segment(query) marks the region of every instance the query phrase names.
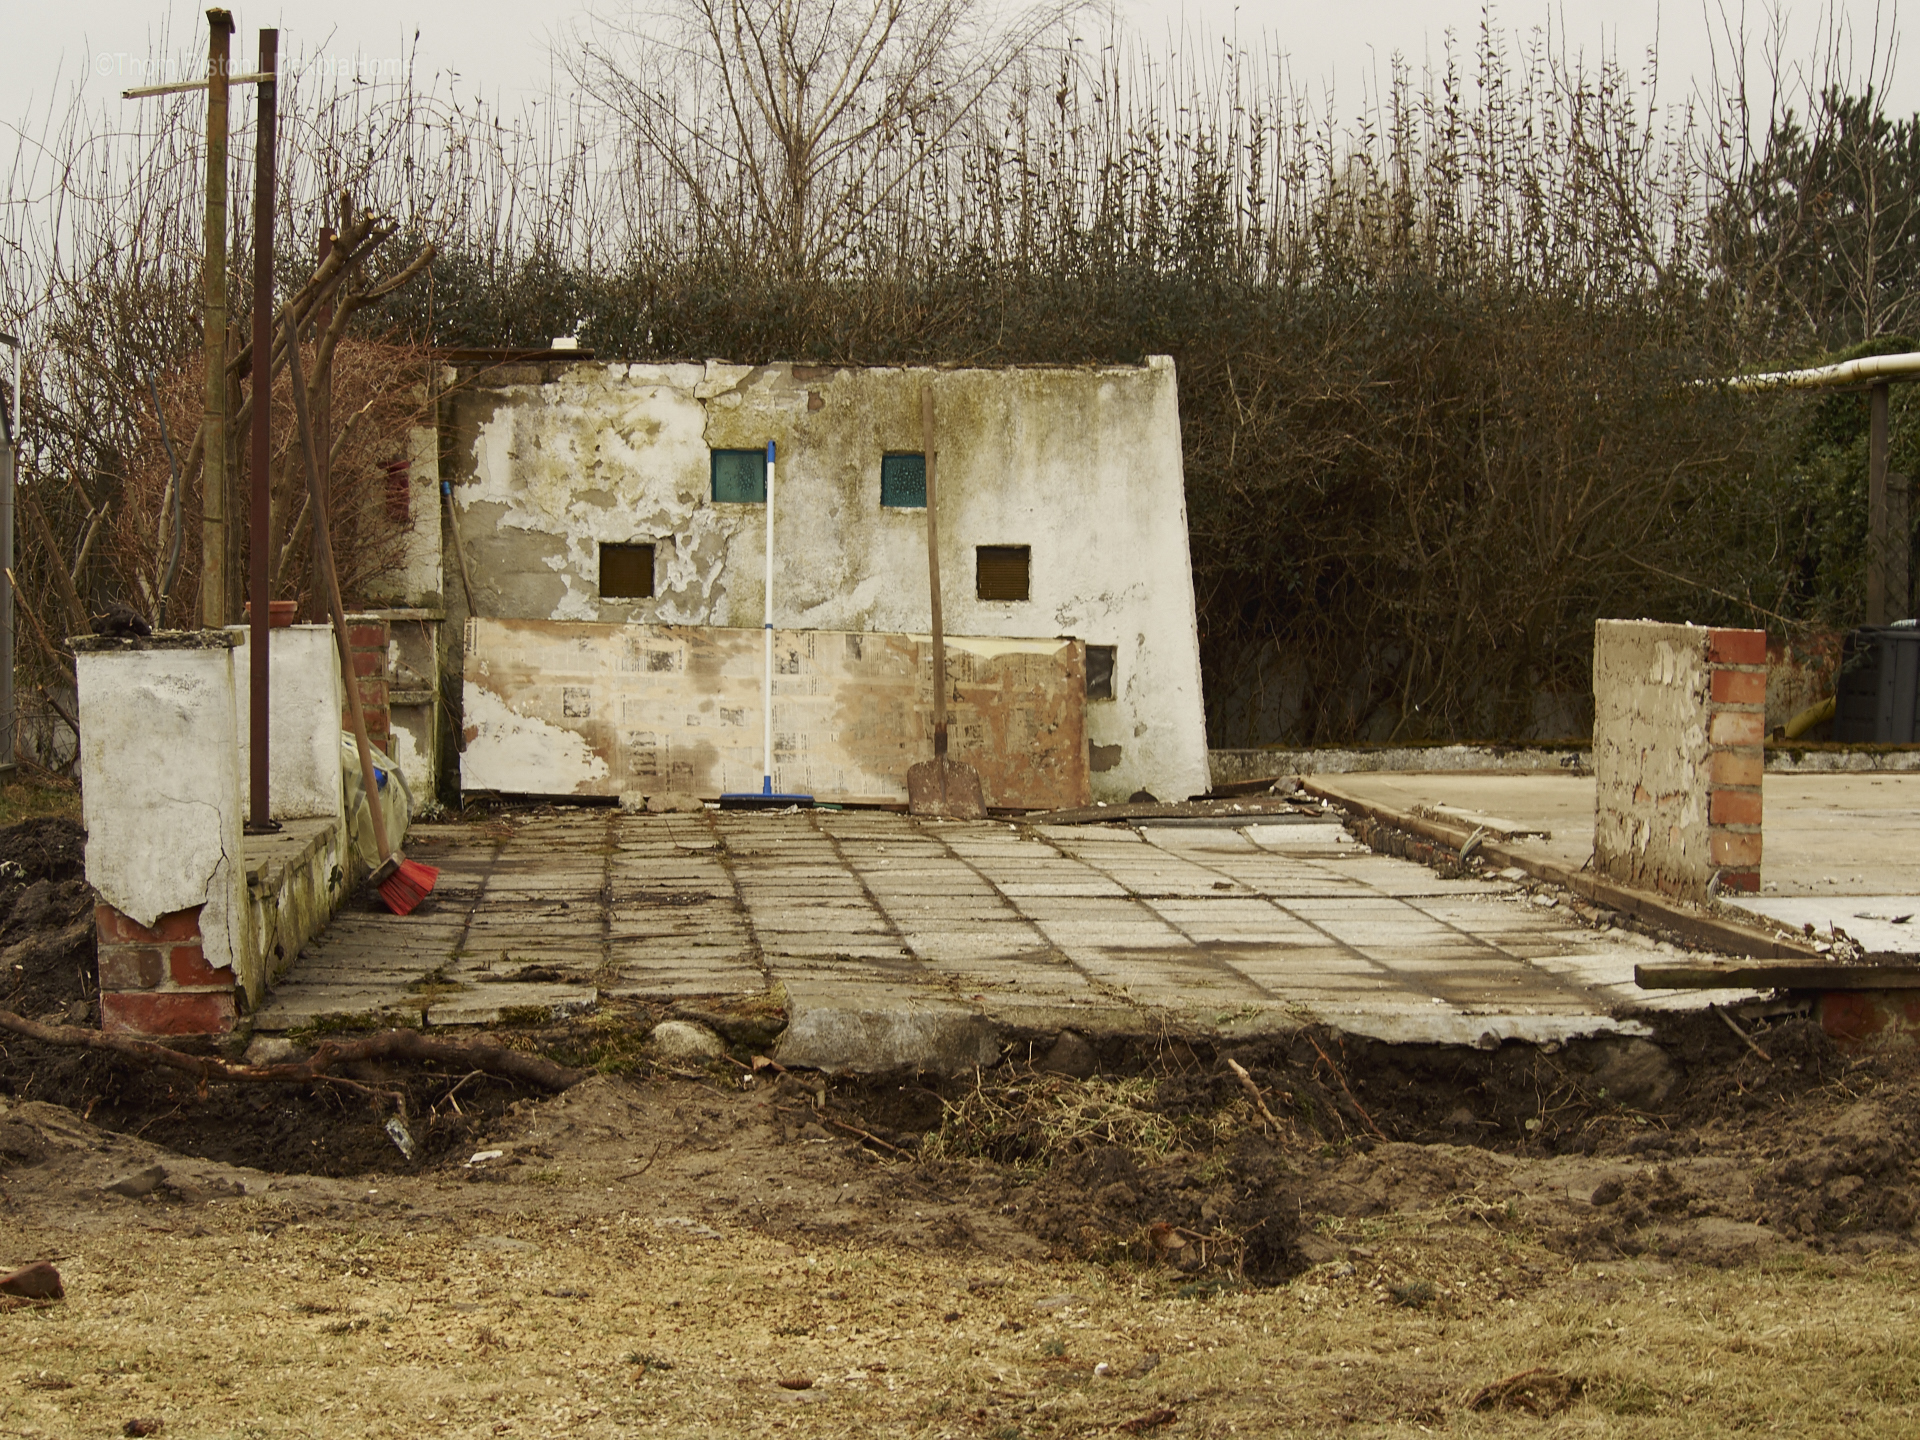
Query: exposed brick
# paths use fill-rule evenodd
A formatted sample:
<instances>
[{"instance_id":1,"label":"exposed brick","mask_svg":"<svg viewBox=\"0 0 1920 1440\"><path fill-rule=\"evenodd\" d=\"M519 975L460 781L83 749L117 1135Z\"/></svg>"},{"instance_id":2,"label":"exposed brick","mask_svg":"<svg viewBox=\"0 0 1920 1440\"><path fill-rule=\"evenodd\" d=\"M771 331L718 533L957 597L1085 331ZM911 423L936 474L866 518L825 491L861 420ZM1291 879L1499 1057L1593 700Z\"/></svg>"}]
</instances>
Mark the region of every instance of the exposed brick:
<instances>
[{"instance_id":1,"label":"exposed brick","mask_svg":"<svg viewBox=\"0 0 1920 1440\"><path fill-rule=\"evenodd\" d=\"M218 986L231 987L236 981L231 967L215 968L207 962L200 944L174 946L169 955L169 970L174 983L181 986Z\"/></svg>"},{"instance_id":2,"label":"exposed brick","mask_svg":"<svg viewBox=\"0 0 1920 1440\"><path fill-rule=\"evenodd\" d=\"M1762 713L1724 710L1712 714L1709 724L1709 743L1716 746L1760 746L1764 740L1765 718Z\"/></svg>"},{"instance_id":3,"label":"exposed brick","mask_svg":"<svg viewBox=\"0 0 1920 1440\"><path fill-rule=\"evenodd\" d=\"M1767 677L1763 670L1741 671L1718 668L1712 672L1711 699L1718 704L1765 706Z\"/></svg>"},{"instance_id":4,"label":"exposed brick","mask_svg":"<svg viewBox=\"0 0 1920 1440\"><path fill-rule=\"evenodd\" d=\"M357 623L349 622L347 629L349 648L353 650L378 650L384 653L389 643L388 628L382 623Z\"/></svg>"},{"instance_id":5,"label":"exposed brick","mask_svg":"<svg viewBox=\"0 0 1920 1440\"><path fill-rule=\"evenodd\" d=\"M1709 859L1713 866L1739 869L1758 868L1762 860L1762 835L1757 832L1738 832L1717 828L1710 831Z\"/></svg>"},{"instance_id":6,"label":"exposed brick","mask_svg":"<svg viewBox=\"0 0 1920 1440\"><path fill-rule=\"evenodd\" d=\"M1920 998L1913 990L1826 991L1817 998L1815 1010L1822 1028L1828 1036L1843 1044L1859 1043L1890 1027L1897 1033L1911 1034L1920 1030Z\"/></svg>"},{"instance_id":7,"label":"exposed brick","mask_svg":"<svg viewBox=\"0 0 1920 1440\"><path fill-rule=\"evenodd\" d=\"M99 982L102 991L150 989L160 984L165 970L159 949L152 946L101 946L97 959Z\"/></svg>"},{"instance_id":8,"label":"exposed brick","mask_svg":"<svg viewBox=\"0 0 1920 1440\"><path fill-rule=\"evenodd\" d=\"M233 1030L237 1013L234 992L230 990L167 991L123 993L103 992L100 997L101 1027L105 1031L155 1036L209 1034L223 1034Z\"/></svg>"},{"instance_id":9,"label":"exposed brick","mask_svg":"<svg viewBox=\"0 0 1920 1440\"><path fill-rule=\"evenodd\" d=\"M1758 826L1762 824L1762 796L1758 791L1744 790L1716 789L1711 792L1709 821L1714 825L1735 825Z\"/></svg>"},{"instance_id":10,"label":"exposed brick","mask_svg":"<svg viewBox=\"0 0 1920 1440\"><path fill-rule=\"evenodd\" d=\"M1735 751L1719 751L1709 757L1709 782L1713 787L1731 786L1760 787L1763 781L1764 765L1762 756L1756 753L1743 753Z\"/></svg>"},{"instance_id":11,"label":"exposed brick","mask_svg":"<svg viewBox=\"0 0 1920 1440\"><path fill-rule=\"evenodd\" d=\"M103 942L154 943L197 939L199 935L199 907L159 916L151 930L109 905L98 904L95 911L96 931Z\"/></svg>"},{"instance_id":12,"label":"exposed brick","mask_svg":"<svg viewBox=\"0 0 1920 1440\"><path fill-rule=\"evenodd\" d=\"M1764 665L1766 661L1766 633L1762 630L1722 628L1715 628L1710 633L1708 657L1713 662L1723 664L1750 665Z\"/></svg>"},{"instance_id":13,"label":"exposed brick","mask_svg":"<svg viewBox=\"0 0 1920 1440\"><path fill-rule=\"evenodd\" d=\"M1758 893L1761 887L1760 872L1754 869L1741 870L1729 869L1720 871L1721 887L1723 892Z\"/></svg>"},{"instance_id":14,"label":"exposed brick","mask_svg":"<svg viewBox=\"0 0 1920 1440\"><path fill-rule=\"evenodd\" d=\"M383 676L388 668L385 653L380 651L358 650L353 652L351 657L355 675L360 677Z\"/></svg>"}]
</instances>

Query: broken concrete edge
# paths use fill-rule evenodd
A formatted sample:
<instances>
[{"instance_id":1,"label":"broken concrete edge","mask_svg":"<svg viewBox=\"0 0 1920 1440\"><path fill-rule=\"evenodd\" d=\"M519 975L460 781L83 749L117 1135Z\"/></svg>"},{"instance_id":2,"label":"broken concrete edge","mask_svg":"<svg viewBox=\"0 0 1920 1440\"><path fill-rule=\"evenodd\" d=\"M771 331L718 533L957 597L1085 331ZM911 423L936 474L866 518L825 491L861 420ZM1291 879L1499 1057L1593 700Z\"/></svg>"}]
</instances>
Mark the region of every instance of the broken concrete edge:
<instances>
[{"instance_id":1,"label":"broken concrete edge","mask_svg":"<svg viewBox=\"0 0 1920 1440\"><path fill-rule=\"evenodd\" d=\"M1485 838L1474 851L1499 867L1517 868L1539 880L1562 886L1580 897L1672 931L1689 942L1727 954L1764 959L1818 961L1821 957L1811 946L1783 938L1774 933L1595 876L1546 857L1531 854ZM1302 788L1347 810L1427 839L1457 854L1473 833L1472 828L1434 821L1360 797L1326 781L1303 776Z\"/></svg>"},{"instance_id":2,"label":"broken concrete edge","mask_svg":"<svg viewBox=\"0 0 1920 1440\"><path fill-rule=\"evenodd\" d=\"M1097 1045L1113 1041L1199 1041L1224 1048L1287 1039L1309 1030L1391 1045L1472 1047L1487 1052L1509 1042L1554 1048L1576 1040L1646 1040L1657 1034L1648 1019L1629 1014L1532 1015L1421 1014L1416 1022L1404 1016L1355 1014L1323 1015L1297 1005L1267 1007L1210 1025L1193 1016L1185 1023L1169 1023L1171 1016L1148 1017L1118 1006L1092 1010L1042 1005L1014 1023L996 1022L983 1011L942 997L911 994L872 994L835 1004L836 981L809 987L803 982L798 996L789 991L790 1023L769 1057L785 1068L857 1075L911 1072L955 1077L992 1069L1010 1060L1049 1068L1044 1061L1068 1038Z\"/></svg>"}]
</instances>

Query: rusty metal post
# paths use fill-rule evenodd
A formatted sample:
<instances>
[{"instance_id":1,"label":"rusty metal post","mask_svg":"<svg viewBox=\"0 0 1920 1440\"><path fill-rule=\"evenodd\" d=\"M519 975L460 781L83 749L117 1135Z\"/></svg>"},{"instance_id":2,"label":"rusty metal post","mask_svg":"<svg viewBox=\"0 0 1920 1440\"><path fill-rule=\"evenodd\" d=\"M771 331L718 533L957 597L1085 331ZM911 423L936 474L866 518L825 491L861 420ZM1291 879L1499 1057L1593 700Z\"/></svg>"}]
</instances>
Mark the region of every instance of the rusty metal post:
<instances>
[{"instance_id":1,"label":"rusty metal post","mask_svg":"<svg viewBox=\"0 0 1920 1440\"><path fill-rule=\"evenodd\" d=\"M1887 567L1890 553L1887 494L1889 385L1884 382L1872 386L1870 394L1867 573L1866 582L1866 624L1874 626L1885 625L1888 619Z\"/></svg>"},{"instance_id":2,"label":"rusty metal post","mask_svg":"<svg viewBox=\"0 0 1920 1440\"><path fill-rule=\"evenodd\" d=\"M203 253L204 352L206 369L202 427L203 451L203 545L200 604L201 624L214 629L228 623L226 555L228 504L227 396L227 183L231 14L222 8L207 11L209 25L207 161Z\"/></svg>"},{"instance_id":3,"label":"rusty metal post","mask_svg":"<svg viewBox=\"0 0 1920 1440\"><path fill-rule=\"evenodd\" d=\"M256 156L251 437L250 636L250 723L249 829L256 832L278 829L271 817L269 775L269 659L271 612L270 498L272 351L274 319L273 250L275 186L275 138L277 29L260 31Z\"/></svg>"}]
</instances>

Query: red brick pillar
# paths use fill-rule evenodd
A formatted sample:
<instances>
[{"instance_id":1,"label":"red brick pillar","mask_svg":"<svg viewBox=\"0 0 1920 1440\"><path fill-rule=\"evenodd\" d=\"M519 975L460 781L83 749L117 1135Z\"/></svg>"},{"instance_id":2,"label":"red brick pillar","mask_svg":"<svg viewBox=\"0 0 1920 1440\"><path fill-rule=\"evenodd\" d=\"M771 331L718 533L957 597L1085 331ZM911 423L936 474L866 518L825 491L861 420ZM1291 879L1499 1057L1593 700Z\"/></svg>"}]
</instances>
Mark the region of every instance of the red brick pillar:
<instances>
[{"instance_id":1,"label":"red brick pillar","mask_svg":"<svg viewBox=\"0 0 1920 1440\"><path fill-rule=\"evenodd\" d=\"M214 968L205 961L201 946L200 906L160 916L149 929L109 904L96 905L101 1029L144 1035L221 1034L233 1030L237 1014L235 973L231 967Z\"/></svg>"},{"instance_id":2,"label":"red brick pillar","mask_svg":"<svg viewBox=\"0 0 1920 1440\"><path fill-rule=\"evenodd\" d=\"M1762 856L1762 800L1767 672L1765 631L1717 628L1711 631L1708 654L1711 676L1708 725L1710 751L1708 791L1710 862L1719 872L1722 891L1758 893Z\"/></svg>"},{"instance_id":3,"label":"red brick pillar","mask_svg":"<svg viewBox=\"0 0 1920 1440\"><path fill-rule=\"evenodd\" d=\"M352 615L347 617L349 651L358 685L371 742L388 755L393 754L389 700L389 656L390 628L386 620L374 616ZM351 731L351 714L343 711L342 728Z\"/></svg>"}]
</instances>

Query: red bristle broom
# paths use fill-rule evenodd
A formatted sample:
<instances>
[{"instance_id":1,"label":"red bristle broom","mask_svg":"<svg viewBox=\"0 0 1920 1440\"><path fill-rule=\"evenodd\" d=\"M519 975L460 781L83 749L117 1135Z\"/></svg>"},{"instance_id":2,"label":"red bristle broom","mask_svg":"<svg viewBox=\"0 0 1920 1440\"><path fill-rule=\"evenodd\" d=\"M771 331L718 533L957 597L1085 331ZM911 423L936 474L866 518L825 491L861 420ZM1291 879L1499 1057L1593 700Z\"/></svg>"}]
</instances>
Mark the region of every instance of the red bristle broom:
<instances>
[{"instance_id":1,"label":"red bristle broom","mask_svg":"<svg viewBox=\"0 0 1920 1440\"><path fill-rule=\"evenodd\" d=\"M342 601L330 540L330 522L327 498L319 476L307 406L296 326L290 316L287 323L287 347L294 401L313 516L315 548L333 624L359 760L380 862L370 877L387 907L396 915L409 915L433 889L439 873L435 867L409 860L392 850L386 827L358 683L352 663Z\"/></svg>"}]
</instances>

